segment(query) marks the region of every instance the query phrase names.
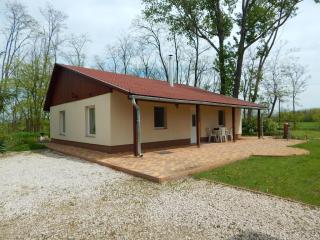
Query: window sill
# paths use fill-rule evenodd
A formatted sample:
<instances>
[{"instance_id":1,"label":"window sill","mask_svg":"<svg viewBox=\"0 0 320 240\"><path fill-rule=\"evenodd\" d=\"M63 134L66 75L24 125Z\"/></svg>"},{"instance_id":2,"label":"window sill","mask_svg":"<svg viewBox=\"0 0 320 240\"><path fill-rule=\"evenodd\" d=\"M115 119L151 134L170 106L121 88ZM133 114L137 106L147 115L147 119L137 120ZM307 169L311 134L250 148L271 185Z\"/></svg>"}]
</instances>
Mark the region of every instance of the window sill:
<instances>
[{"instance_id":1,"label":"window sill","mask_svg":"<svg viewBox=\"0 0 320 240\"><path fill-rule=\"evenodd\" d=\"M86 137L96 138L95 137L97 136L94 134L87 134Z\"/></svg>"},{"instance_id":2,"label":"window sill","mask_svg":"<svg viewBox=\"0 0 320 240\"><path fill-rule=\"evenodd\" d=\"M167 129L167 127L154 127L155 130L162 130Z\"/></svg>"}]
</instances>

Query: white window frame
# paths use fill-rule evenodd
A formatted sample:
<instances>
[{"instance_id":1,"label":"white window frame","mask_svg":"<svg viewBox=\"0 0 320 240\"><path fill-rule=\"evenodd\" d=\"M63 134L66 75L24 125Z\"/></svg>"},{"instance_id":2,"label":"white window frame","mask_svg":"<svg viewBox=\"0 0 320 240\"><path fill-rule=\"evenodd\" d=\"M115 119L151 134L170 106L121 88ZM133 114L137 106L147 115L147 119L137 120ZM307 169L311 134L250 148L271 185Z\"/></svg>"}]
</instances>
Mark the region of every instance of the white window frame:
<instances>
[{"instance_id":1,"label":"white window frame","mask_svg":"<svg viewBox=\"0 0 320 240\"><path fill-rule=\"evenodd\" d=\"M86 136L91 137L95 137L96 135L96 110L94 105L90 105L92 106L86 106L85 112L86 118ZM94 109L95 116L94 117L95 122L94 123L95 129L95 133L90 133L90 109Z\"/></svg>"},{"instance_id":2,"label":"white window frame","mask_svg":"<svg viewBox=\"0 0 320 240\"><path fill-rule=\"evenodd\" d=\"M59 111L59 131L60 135L65 135L66 133L66 114L65 110L61 110L63 111Z\"/></svg>"}]
</instances>

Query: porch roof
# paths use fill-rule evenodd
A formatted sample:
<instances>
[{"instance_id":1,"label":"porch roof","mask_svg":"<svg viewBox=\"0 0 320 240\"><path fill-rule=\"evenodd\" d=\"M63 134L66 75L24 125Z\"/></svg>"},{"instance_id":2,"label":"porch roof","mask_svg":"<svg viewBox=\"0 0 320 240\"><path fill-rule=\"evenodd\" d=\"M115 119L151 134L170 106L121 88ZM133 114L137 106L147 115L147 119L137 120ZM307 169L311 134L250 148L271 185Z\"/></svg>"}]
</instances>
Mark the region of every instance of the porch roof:
<instances>
[{"instance_id":1,"label":"porch roof","mask_svg":"<svg viewBox=\"0 0 320 240\"><path fill-rule=\"evenodd\" d=\"M168 82L164 81L156 80L121 74L74 66L66 65L56 64L55 68L60 67L68 69L94 80L102 82L108 86L125 93L130 96L139 99L154 101L160 101L182 103L210 105L229 106L243 108L248 108L261 109L266 108L262 105L245 101L231 97L207 91L202 89L181 84L174 84L174 87L170 86Z\"/></svg>"}]
</instances>

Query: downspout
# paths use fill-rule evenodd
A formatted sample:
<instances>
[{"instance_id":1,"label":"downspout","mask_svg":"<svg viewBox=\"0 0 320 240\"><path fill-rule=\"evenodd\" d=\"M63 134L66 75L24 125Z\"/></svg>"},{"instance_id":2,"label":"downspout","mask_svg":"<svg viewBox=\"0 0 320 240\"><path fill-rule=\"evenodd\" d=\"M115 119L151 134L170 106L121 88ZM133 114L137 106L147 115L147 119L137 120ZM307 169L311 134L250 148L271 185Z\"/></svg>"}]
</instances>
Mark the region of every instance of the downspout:
<instances>
[{"instance_id":1,"label":"downspout","mask_svg":"<svg viewBox=\"0 0 320 240\"><path fill-rule=\"evenodd\" d=\"M142 157L143 156L141 152L141 132L140 115L140 108L136 101L134 97L132 97L131 100L131 102L134 107L136 111L136 126L135 124L137 135L137 151L138 157Z\"/></svg>"}]
</instances>

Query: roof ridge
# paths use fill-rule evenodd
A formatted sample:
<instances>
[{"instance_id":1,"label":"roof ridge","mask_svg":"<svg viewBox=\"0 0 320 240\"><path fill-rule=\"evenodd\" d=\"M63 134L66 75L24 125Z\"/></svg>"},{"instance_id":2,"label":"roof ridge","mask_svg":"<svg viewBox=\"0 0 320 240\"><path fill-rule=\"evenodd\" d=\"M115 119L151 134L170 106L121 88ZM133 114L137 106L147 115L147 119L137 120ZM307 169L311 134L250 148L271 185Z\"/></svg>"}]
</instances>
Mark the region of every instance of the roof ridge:
<instances>
[{"instance_id":1,"label":"roof ridge","mask_svg":"<svg viewBox=\"0 0 320 240\"><path fill-rule=\"evenodd\" d=\"M150 78L142 77L130 74L119 73L108 71L98 69L91 67L84 67L71 65L65 64L55 63L58 65L66 67L70 69L75 70L72 68L78 68L82 69L91 70L103 73L113 74L114 75L118 75L126 77L132 77L144 80L160 81L161 82L169 84L167 81L159 79Z\"/></svg>"},{"instance_id":2,"label":"roof ridge","mask_svg":"<svg viewBox=\"0 0 320 240\"><path fill-rule=\"evenodd\" d=\"M122 92L131 95L131 94L145 96L152 96L171 99L182 99L196 101L203 101L237 105L242 106L246 106L259 108L263 108L263 106L259 104L250 102L236 98L209 91L201 88L179 83L175 83L172 88L167 81L157 79L140 77L129 74L117 73L91 68L56 63L56 65L61 67L78 73L89 78L94 79Z\"/></svg>"}]
</instances>

